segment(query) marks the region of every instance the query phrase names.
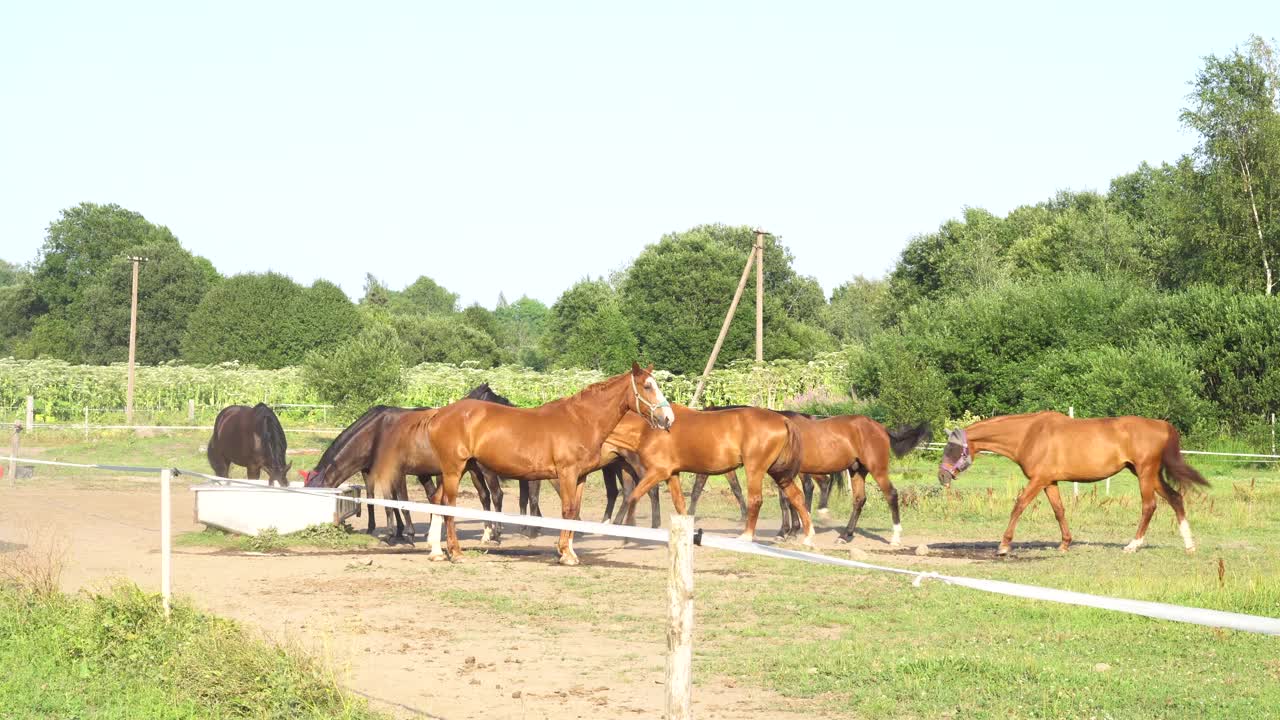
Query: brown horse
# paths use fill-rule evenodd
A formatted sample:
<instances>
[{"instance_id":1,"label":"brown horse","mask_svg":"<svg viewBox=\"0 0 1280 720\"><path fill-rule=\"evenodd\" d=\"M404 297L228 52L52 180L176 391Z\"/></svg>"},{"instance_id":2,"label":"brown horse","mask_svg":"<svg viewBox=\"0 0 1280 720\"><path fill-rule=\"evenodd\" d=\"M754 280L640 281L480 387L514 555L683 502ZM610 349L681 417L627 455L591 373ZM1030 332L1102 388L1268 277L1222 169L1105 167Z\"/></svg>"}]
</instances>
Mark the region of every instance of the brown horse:
<instances>
[{"instance_id":1,"label":"brown horse","mask_svg":"<svg viewBox=\"0 0 1280 720\"><path fill-rule=\"evenodd\" d=\"M1133 552L1145 543L1145 534L1156 506L1157 493L1173 507L1187 553L1193 552L1196 547L1187 521L1181 492L1195 485L1208 486L1208 482L1181 457L1179 432L1167 421L1131 416L1108 418L1074 419L1057 412L1043 412L995 417L949 433L939 469L939 481L947 488L959 473L968 468L977 452L987 451L1008 457L1021 467L1029 482L1016 501L997 554L1008 554L1019 516L1042 489L1049 500L1061 529L1060 550L1066 551L1072 541L1057 483L1061 481L1094 482L1110 477L1127 468L1138 478L1143 506L1135 537L1123 550ZM1167 478L1178 482L1176 490Z\"/></svg>"},{"instance_id":2,"label":"brown horse","mask_svg":"<svg viewBox=\"0 0 1280 720\"><path fill-rule=\"evenodd\" d=\"M638 498L659 482L667 480L675 512L685 514L685 504L678 473L685 472L721 475L742 466L747 475L748 513L745 529L738 539L753 541L762 499L763 476L768 472L799 514L804 527L803 545L812 546L813 528L799 489L794 482L803 458L800 432L791 420L774 411L751 407L711 411L699 411L679 405L672 405L678 424L668 433L658 433L642 428L635 449L644 468L643 479L632 491L614 521L619 522L633 513ZM629 428L620 423L610 442L626 448L633 441L623 435Z\"/></svg>"},{"instance_id":3,"label":"brown horse","mask_svg":"<svg viewBox=\"0 0 1280 720\"><path fill-rule=\"evenodd\" d=\"M652 374L633 363L631 370L595 384L574 395L534 408L512 408L471 400L459 401L439 410L427 425L429 441L443 467L442 482L433 501L454 506L461 474L471 462L478 462L504 477L526 480L556 479L562 506L562 518L578 518L585 475L600 466L601 448L608 436L627 413L636 413L658 428L669 429L676 418ZM562 530L558 546L561 564L576 565L579 561L572 547L572 532ZM462 558L453 516L446 518L450 556L456 560ZM433 515L431 527L432 560L444 559L440 546L440 518Z\"/></svg>"},{"instance_id":4,"label":"brown horse","mask_svg":"<svg viewBox=\"0 0 1280 720\"><path fill-rule=\"evenodd\" d=\"M833 476L848 470L852 479L853 501L847 527L839 534L838 543L851 541L866 502L865 480L869 474L876 482L890 507L893 527L890 545L901 545L901 525L897 490L889 479L890 454L899 458L914 449L930 435L928 423L887 431L882 424L866 416L854 415L819 417L793 411L779 411L800 430L802 453L800 473L805 476L805 507L811 507L813 475ZM799 518L780 494L779 502L782 513L782 525L778 536L787 537L800 529ZM691 503L695 508L707 476L699 474L695 480ZM830 478L823 491L823 509L832 484ZM726 477L734 489L737 485L736 473L730 472Z\"/></svg>"},{"instance_id":5,"label":"brown horse","mask_svg":"<svg viewBox=\"0 0 1280 720\"><path fill-rule=\"evenodd\" d=\"M285 463L287 444L283 429L276 415L269 406L261 403L254 406L234 405L224 408L216 417L213 433L207 445L207 457L215 475L226 478L232 463L244 466L249 479L259 479L262 468L268 471L268 485L288 486L287 476L292 464Z\"/></svg>"},{"instance_id":6,"label":"brown horse","mask_svg":"<svg viewBox=\"0 0 1280 720\"><path fill-rule=\"evenodd\" d=\"M437 408L399 408L379 405L371 408L341 433L326 450L307 482L308 486L337 487L359 471L364 474L369 496L397 500L408 500L405 475L416 475L430 498L435 492L432 476L441 474L440 465L424 435L426 425ZM501 513L503 495L499 478L480 466L469 468L484 509L494 508ZM394 516L396 524L395 539L403 539L406 524L409 529L409 542L413 540L414 528L409 511L385 507L388 529ZM510 406L510 402L483 383L465 397ZM486 523L483 541L496 540L501 532L498 523ZM374 513L369 506L368 533L373 534L375 526Z\"/></svg>"}]
</instances>

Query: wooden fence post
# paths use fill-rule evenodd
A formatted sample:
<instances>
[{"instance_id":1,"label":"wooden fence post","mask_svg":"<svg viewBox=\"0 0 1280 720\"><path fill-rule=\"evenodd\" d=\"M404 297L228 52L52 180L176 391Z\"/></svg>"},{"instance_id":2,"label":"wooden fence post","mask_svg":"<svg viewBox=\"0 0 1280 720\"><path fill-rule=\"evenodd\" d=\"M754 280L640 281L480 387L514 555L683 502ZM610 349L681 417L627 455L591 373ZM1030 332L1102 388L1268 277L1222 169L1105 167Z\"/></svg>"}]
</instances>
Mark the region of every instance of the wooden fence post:
<instances>
[{"instance_id":1,"label":"wooden fence post","mask_svg":"<svg viewBox=\"0 0 1280 720\"><path fill-rule=\"evenodd\" d=\"M85 440L89 440L89 409L86 405L84 408L84 432Z\"/></svg>"},{"instance_id":2,"label":"wooden fence post","mask_svg":"<svg viewBox=\"0 0 1280 720\"><path fill-rule=\"evenodd\" d=\"M29 394L26 398L25 430L32 430L34 425L34 397Z\"/></svg>"},{"instance_id":3,"label":"wooden fence post","mask_svg":"<svg viewBox=\"0 0 1280 720\"><path fill-rule=\"evenodd\" d=\"M188 402L188 413L187 411L188 422L191 426L195 424L195 399L189 399Z\"/></svg>"},{"instance_id":4,"label":"wooden fence post","mask_svg":"<svg viewBox=\"0 0 1280 720\"><path fill-rule=\"evenodd\" d=\"M670 519L668 589L669 608L667 633L668 655L666 669L666 691L665 718L669 720L691 720L692 638L694 615L693 596L693 552L694 516L673 514Z\"/></svg>"},{"instance_id":5,"label":"wooden fence post","mask_svg":"<svg viewBox=\"0 0 1280 720\"><path fill-rule=\"evenodd\" d=\"M170 492L171 470L165 469L160 472L160 494L161 512L160 523L161 545L161 584L162 602L166 620L170 615L171 593L171 511Z\"/></svg>"}]
</instances>

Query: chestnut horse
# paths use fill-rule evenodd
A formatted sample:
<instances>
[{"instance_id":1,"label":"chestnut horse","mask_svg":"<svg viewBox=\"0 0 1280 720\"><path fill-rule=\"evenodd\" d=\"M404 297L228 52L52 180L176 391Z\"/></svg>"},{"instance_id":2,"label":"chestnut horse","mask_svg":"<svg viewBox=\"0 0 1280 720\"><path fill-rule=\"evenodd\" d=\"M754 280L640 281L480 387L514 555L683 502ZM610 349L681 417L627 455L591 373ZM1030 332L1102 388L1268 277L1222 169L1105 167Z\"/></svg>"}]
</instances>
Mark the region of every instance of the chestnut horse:
<instances>
[{"instance_id":1,"label":"chestnut horse","mask_svg":"<svg viewBox=\"0 0 1280 720\"><path fill-rule=\"evenodd\" d=\"M216 418L212 435L207 445L207 458L216 476L227 477L232 463L244 466L249 479L258 479L263 468L268 471L268 485L288 486L287 476L292 464L285 463L287 444L281 424L272 409L262 402L254 406L234 405L224 408Z\"/></svg>"},{"instance_id":2,"label":"chestnut horse","mask_svg":"<svg viewBox=\"0 0 1280 720\"><path fill-rule=\"evenodd\" d=\"M606 492L606 506L602 522L609 523L612 518L620 487L624 497L632 490L640 475L637 469L638 459L634 453L617 448L606 442L602 447L601 460L604 464L597 469L601 472ZM527 514L541 517L540 507L538 501L542 480L520 482L519 502L521 514ZM658 489L655 485L648 493L651 504L651 528L658 528L661 524L660 505ZM540 529L534 526L527 526L526 535L531 538L538 536Z\"/></svg>"},{"instance_id":3,"label":"chestnut horse","mask_svg":"<svg viewBox=\"0 0 1280 720\"><path fill-rule=\"evenodd\" d=\"M834 477L846 470L850 472L853 488L853 501L849 519L837 542L851 542L866 501L865 479L869 474L876 482L890 507L893 527L890 545L901 545L901 529L898 494L889 478L890 455L901 457L927 439L930 433L928 423L887 431L882 424L866 416L854 415L819 417L793 411L778 411L793 422L801 434L802 457L800 470L805 482L805 507L811 508L813 475L829 476L819 507L825 508ZM787 537L800 530L799 517L781 495L778 499L783 518L778 537ZM695 507L707 478L704 473L695 478L690 507ZM732 471L725 476L735 492L738 486L736 472ZM710 408L717 411L731 408Z\"/></svg>"},{"instance_id":4,"label":"chestnut horse","mask_svg":"<svg viewBox=\"0 0 1280 720\"><path fill-rule=\"evenodd\" d=\"M1143 506L1135 537L1123 550L1131 553L1145 543L1145 535L1156 506L1155 495L1160 494L1174 510L1187 553L1194 552L1195 547L1181 495L1194 485L1208 486L1208 482L1182 458L1179 432L1167 421L1131 416L1108 418L1074 419L1055 411L995 417L949 433L939 468L939 482L947 488L957 475L969 467L978 452L987 451L1008 457L1019 465L1030 482L1017 499L997 554L1008 554L1019 516L1042 489L1052 507L1062 532L1059 549L1066 552L1072 540L1057 485L1058 481L1097 482L1128 468L1138 479ZM1178 490L1170 484L1169 478L1177 482Z\"/></svg>"},{"instance_id":5,"label":"chestnut horse","mask_svg":"<svg viewBox=\"0 0 1280 720\"><path fill-rule=\"evenodd\" d=\"M337 487L359 471L365 475L369 496L397 500L408 500L406 474L416 475L430 498L434 493L433 475L441 474L439 463L424 436L426 422L436 413L436 408L402 408L378 405L370 409L341 433L326 450L307 481L309 487ZM502 504L502 490L498 477L479 467L471 467L472 478L484 508L488 510L492 504L500 513ZM395 539L402 539L405 525L409 527L409 542L414 538L414 527L409 512L387 507L385 512L389 529L394 515L396 525ZM510 402L483 382L465 397L510 406ZM501 531L497 523L486 523L484 540L496 539ZM369 506L368 533L373 534L375 526L374 513Z\"/></svg>"},{"instance_id":6,"label":"chestnut horse","mask_svg":"<svg viewBox=\"0 0 1280 720\"><path fill-rule=\"evenodd\" d=\"M763 476L768 472L802 518L805 534L803 545L812 546L813 528L799 488L793 483L801 465L803 455L800 432L791 420L774 411L751 407L709 411L701 411L673 404L674 415L679 422L670 432L660 433L642 428L634 448L644 469L643 478L619 509L616 523L633 514L638 498L659 482L667 481L675 511L684 515L685 503L679 480L679 472L723 474L742 466L747 475L748 513L745 529L738 539L753 541L762 499ZM620 423L611 442L627 448L632 440L622 436L628 428Z\"/></svg>"},{"instance_id":7,"label":"chestnut horse","mask_svg":"<svg viewBox=\"0 0 1280 720\"><path fill-rule=\"evenodd\" d=\"M629 412L647 419L654 427L669 429L676 418L651 372L633 363L631 370L594 384L574 395L534 408L513 408L464 399L439 410L427 425L429 441L443 468L442 481L433 502L455 506L460 474L474 461L504 477L526 480L556 479L562 506L562 518L578 518L585 475L600 466L601 449L608 435ZM557 547L561 564L576 565L579 561L572 547L573 532L562 530ZM440 546L440 517L433 514L431 528L431 560L445 559ZM453 516L445 518L450 556L456 560L462 558Z\"/></svg>"}]
</instances>

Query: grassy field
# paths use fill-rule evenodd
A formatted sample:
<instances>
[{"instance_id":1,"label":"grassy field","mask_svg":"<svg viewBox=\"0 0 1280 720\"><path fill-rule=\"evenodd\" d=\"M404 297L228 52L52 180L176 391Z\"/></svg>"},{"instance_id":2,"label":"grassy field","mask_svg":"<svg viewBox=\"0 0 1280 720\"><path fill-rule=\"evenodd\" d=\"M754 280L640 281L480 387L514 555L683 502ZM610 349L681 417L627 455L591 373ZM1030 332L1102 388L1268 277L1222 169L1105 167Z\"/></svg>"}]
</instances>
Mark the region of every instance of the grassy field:
<instances>
[{"instance_id":1,"label":"grassy field","mask_svg":"<svg viewBox=\"0 0 1280 720\"><path fill-rule=\"evenodd\" d=\"M179 602L173 609L172 620L165 621L158 596L145 594L131 584L122 584L108 592L75 598L58 593L35 594L13 585L0 584L0 683L0 718L66 718L184 720L191 718L338 718L357 720L384 717L369 711L365 702L342 691L323 667L301 653L256 641L234 623L204 615Z\"/></svg>"},{"instance_id":2,"label":"grassy field","mask_svg":"<svg viewBox=\"0 0 1280 720\"><path fill-rule=\"evenodd\" d=\"M696 682L746 684L779 692L792 710L844 717L1116 718L1267 717L1280 708L1280 639L1005 597L927 582L918 588L898 577L700 551L697 561ZM1280 617L1280 473L1275 466L1190 458L1214 486L1188 497L1189 519L1199 545L1197 554L1185 554L1170 509L1161 501L1143 549L1131 556L1119 550L1134 534L1139 510L1135 478L1126 473L1113 478L1109 495L1101 483L1062 490L1075 542L1069 553L1057 552L1058 527L1048 504L1040 499L1023 514L1010 559L993 557L1015 495L1025 482L1016 465L983 455L948 494L936 486L936 455L896 461L894 481L902 493L905 550L862 542L873 562L1103 594ZM664 574L591 565L556 575L557 594L531 596L483 561L455 566L461 585L436 592L439 602L494 614L521 631L557 633L584 623L620 639L652 636L665 598ZM106 437L86 442L80 437L40 434L25 439L41 457L202 467L201 437ZM723 482L714 478L699 509L702 516L737 520L737 511ZM888 536L888 510L873 485L861 529L874 536ZM828 529L847 518L849 499L844 493L834 496ZM317 449L326 439L302 435L290 438L291 448ZM771 494L766 498L763 528L776 527L777 507ZM916 558L910 546L928 542L935 554ZM596 484L586 502L593 516L602 494ZM548 513L559 505L545 488Z\"/></svg>"}]
</instances>

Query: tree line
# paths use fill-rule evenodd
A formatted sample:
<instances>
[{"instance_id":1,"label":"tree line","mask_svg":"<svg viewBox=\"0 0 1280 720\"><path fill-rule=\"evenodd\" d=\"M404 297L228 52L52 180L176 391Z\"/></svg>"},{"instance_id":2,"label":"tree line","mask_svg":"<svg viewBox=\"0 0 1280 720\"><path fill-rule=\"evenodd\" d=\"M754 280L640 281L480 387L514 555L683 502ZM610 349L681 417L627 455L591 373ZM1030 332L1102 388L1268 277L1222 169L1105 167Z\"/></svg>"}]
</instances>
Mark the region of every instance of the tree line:
<instances>
[{"instance_id":1,"label":"tree line","mask_svg":"<svg viewBox=\"0 0 1280 720\"><path fill-rule=\"evenodd\" d=\"M1168 418L1185 429L1242 431L1280 407L1280 360L1274 339L1280 329L1280 301L1274 297L1280 240L1280 73L1273 45L1253 36L1228 54L1205 57L1177 122L1197 133L1198 143L1183 158L1116 176L1106 191L1066 192L1000 216L976 207L909 242L885 279L852 278L827 295L813 278L799 275L783 239L770 239L765 250L765 357L804 359L838 349L848 358L847 391L880 417L938 418L1071 406L1088 415L1135 413ZM123 207L85 204L65 210L51 223L38 259L28 268L0 262L0 355L57 358L90 365L121 361L126 354L130 253L149 257L140 281L139 360L207 364L235 361L267 368L303 365L310 380L337 401L361 402L385 396L404 366L432 362L619 370L638 357L676 373L700 373L755 237L746 226L706 225L664 236L643 249L624 270L571 285L550 307L534 299L498 297L495 308L459 306L457 295L427 276L394 290L370 274L357 302L323 279L304 287L276 273L221 276L208 261L185 250L172 232ZM725 342L721 363L753 357L754 293L745 293Z\"/></svg>"}]
</instances>

